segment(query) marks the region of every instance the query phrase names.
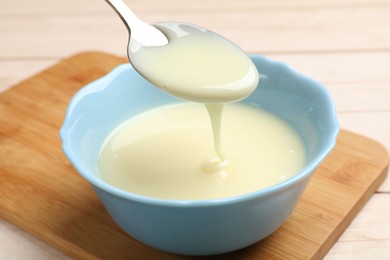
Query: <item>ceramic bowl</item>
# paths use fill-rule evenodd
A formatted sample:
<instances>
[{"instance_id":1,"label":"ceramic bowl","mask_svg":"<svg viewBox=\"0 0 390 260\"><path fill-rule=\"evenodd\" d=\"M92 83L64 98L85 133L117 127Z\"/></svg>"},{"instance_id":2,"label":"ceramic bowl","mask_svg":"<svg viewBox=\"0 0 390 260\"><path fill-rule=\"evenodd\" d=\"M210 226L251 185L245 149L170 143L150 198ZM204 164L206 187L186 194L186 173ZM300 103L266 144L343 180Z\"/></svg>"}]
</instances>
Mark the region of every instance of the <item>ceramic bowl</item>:
<instances>
[{"instance_id":1,"label":"ceramic bowl","mask_svg":"<svg viewBox=\"0 0 390 260\"><path fill-rule=\"evenodd\" d=\"M128 64L120 65L107 75L81 89L71 100L60 134L63 144L63 151L83 178L91 184L114 221L131 236L144 244L169 252L188 255L210 255L224 253L240 249L260 241L279 228L292 212L309 181L313 172L334 146L339 129L331 96L321 84L300 74L284 63L273 61L265 57L255 55L251 57L262 76L257 90L249 97L242 102L265 109L282 118L295 128L305 143L307 158L307 162L303 169L291 178L274 186L239 196L222 199L188 201L151 198L123 191L104 182L99 176L97 162L102 143L113 128L126 119L150 108L181 101L164 93L146 81Z\"/></svg>"}]
</instances>

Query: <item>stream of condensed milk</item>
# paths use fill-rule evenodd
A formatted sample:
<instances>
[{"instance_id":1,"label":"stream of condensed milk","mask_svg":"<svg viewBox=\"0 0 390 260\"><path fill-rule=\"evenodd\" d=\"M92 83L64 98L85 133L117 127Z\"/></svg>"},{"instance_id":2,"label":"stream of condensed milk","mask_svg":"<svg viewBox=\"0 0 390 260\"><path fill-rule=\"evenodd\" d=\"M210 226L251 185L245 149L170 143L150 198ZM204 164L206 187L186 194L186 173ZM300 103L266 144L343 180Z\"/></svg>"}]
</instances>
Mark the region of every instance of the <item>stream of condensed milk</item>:
<instances>
[{"instance_id":1,"label":"stream of condensed milk","mask_svg":"<svg viewBox=\"0 0 390 260\"><path fill-rule=\"evenodd\" d=\"M257 108L233 104L225 107L224 104L240 101L252 93L258 85L259 73L250 58L238 47L224 38L212 32L197 26L172 22L159 24L157 27L167 36L170 44L160 47L143 47L132 44L129 53L132 64L146 79L162 90L178 98L205 104L208 114L200 104L169 105L153 109L128 120L115 129L105 141L99 159L99 169L102 179L108 183L130 192L160 198L192 200L229 197L257 190L277 183L289 177L303 166L304 160L303 146L294 130L281 120Z\"/></svg>"},{"instance_id":2,"label":"stream of condensed milk","mask_svg":"<svg viewBox=\"0 0 390 260\"><path fill-rule=\"evenodd\" d=\"M259 73L250 58L238 47L223 37L208 30L194 25L172 22L166 22L157 26L168 38L170 44L160 47L137 47L133 45L129 50L131 62L134 66L145 78L164 91L176 97L205 104L209 114L213 132L215 151L218 156L218 160L212 159L206 169L210 170L226 165L226 159L223 153L220 131L223 108L225 103L236 102L243 99L252 93L257 86L259 79Z\"/></svg>"}]
</instances>

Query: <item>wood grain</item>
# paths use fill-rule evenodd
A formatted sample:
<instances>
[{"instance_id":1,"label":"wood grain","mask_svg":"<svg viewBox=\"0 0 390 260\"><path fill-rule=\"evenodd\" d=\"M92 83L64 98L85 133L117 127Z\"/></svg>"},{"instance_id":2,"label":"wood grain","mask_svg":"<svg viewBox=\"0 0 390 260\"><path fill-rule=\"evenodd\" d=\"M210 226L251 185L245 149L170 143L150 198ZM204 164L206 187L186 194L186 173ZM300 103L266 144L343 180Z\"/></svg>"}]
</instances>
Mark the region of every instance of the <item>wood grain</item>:
<instances>
[{"instance_id":1,"label":"wood grain","mask_svg":"<svg viewBox=\"0 0 390 260\"><path fill-rule=\"evenodd\" d=\"M0 216L22 228L69 255L78 258L90 258L121 259L125 258L148 259L183 259L188 257L167 254L141 244L126 235L112 222L88 184L75 171L61 152L58 134L69 99L80 87L104 75L117 65L124 62L124 59L101 53L84 53L65 60L45 71L21 83L0 95L0 166ZM268 258L281 259L322 258L382 182L387 174L388 154L382 145L370 139L342 130L335 149L315 173L297 208L284 225L268 238L252 246L228 255L218 256L213 258L237 257L248 259Z\"/></svg>"}]
</instances>

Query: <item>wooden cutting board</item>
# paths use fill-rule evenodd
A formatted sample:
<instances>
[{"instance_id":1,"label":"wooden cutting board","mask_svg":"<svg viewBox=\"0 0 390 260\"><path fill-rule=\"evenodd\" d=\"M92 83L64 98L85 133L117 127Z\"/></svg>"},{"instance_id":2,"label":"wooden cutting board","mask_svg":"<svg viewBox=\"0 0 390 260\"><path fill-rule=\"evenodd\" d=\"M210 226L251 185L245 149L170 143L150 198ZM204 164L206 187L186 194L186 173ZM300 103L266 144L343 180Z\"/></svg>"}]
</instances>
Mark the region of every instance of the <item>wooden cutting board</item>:
<instances>
[{"instance_id":1,"label":"wooden cutting board","mask_svg":"<svg viewBox=\"0 0 390 260\"><path fill-rule=\"evenodd\" d=\"M112 221L87 182L80 177L62 153L59 132L69 100L79 88L102 76L126 60L107 54L90 52L73 56L21 83L0 95L0 216L25 230L72 257L88 259L100 258L105 259L183 259L192 258L165 253L139 243L120 230ZM226 255L209 257L219 259L297 259L322 258L385 178L387 174L389 155L382 145L370 139L345 131L341 131L336 147L315 173L297 207L286 223L270 236L262 241L245 249Z\"/></svg>"}]
</instances>

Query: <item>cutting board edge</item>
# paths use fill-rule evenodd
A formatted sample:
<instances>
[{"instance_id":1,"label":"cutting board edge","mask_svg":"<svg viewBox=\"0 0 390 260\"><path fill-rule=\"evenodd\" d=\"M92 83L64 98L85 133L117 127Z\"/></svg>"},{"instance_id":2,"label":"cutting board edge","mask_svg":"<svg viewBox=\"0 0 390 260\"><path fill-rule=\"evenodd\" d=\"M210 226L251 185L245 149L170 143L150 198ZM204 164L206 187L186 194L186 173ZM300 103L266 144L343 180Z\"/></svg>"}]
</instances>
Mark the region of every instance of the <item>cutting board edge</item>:
<instances>
[{"instance_id":1,"label":"cutting board edge","mask_svg":"<svg viewBox=\"0 0 390 260\"><path fill-rule=\"evenodd\" d=\"M368 188L366 193L361 196L358 202L354 204L352 208L346 216L333 231L316 253L314 254L312 259L323 259L325 256L341 236L348 227L363 208L376 192L379 187L381 186L388 176L389 168L389 159L386 163L383 169L380 173L375 181L371 183L371 184ZM382 146L388 155L388 151L384 147L383 145L374 140L373 140ZM349 131L347 132L354 133Z\"/></svg>"}]
</instances>

